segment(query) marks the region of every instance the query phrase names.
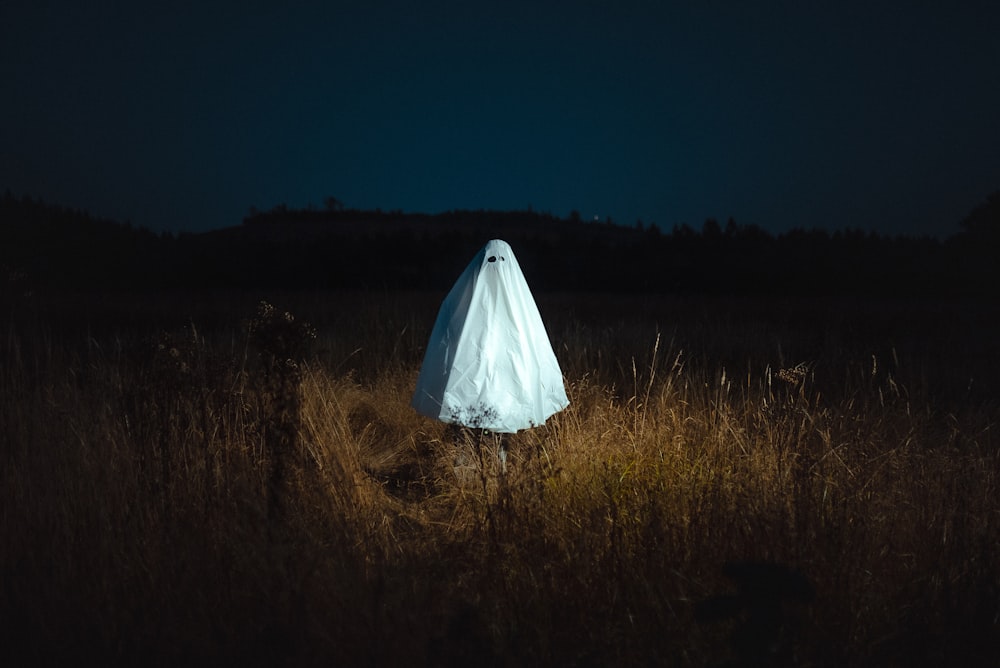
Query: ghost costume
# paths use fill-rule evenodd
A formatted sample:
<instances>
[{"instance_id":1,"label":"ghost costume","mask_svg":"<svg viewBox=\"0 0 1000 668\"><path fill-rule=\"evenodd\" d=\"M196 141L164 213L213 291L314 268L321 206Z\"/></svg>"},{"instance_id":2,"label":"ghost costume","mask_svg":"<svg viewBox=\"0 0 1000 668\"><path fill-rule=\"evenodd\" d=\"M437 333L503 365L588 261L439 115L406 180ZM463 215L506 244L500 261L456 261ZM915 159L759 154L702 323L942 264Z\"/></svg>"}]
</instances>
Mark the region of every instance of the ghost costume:
<instances>
[{"instance_id":1,"label":"ghost costume","mask_svg":"<svg viewBox=\"0 0 1000 668\"><path fill-rule=\"evenodd\" d=\"M443 301L433 328L411 404L420 414L446 422L502 433L510 433L541 425L552 415L568 405L561 372L536 305L509 244L501 240L491 240L477 253Z\"/></svg>"}]
</instances>

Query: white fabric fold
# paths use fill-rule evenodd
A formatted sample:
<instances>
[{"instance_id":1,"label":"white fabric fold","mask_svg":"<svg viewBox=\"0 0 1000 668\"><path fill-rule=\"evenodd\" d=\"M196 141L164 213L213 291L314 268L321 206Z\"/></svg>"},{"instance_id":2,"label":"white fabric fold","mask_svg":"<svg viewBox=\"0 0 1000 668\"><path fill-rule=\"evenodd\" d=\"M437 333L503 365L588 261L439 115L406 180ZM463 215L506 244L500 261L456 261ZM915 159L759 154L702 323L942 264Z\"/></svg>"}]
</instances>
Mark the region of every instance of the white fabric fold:
<instances>
[{"instance_id":1,"label":"white fabric fold","mask_svg":"<svg viewBox=\"0 0 1000 668\"><path fill-rule=\"evenodd\" d=\"M537 307L509 244L501 240L490 240L476 255L460 276L442 303L431 334L411 405L421 414L446 422L503 433L510 433L541 425L552 415L568 406L562 375Z\"/></svg>"}]
</instances>

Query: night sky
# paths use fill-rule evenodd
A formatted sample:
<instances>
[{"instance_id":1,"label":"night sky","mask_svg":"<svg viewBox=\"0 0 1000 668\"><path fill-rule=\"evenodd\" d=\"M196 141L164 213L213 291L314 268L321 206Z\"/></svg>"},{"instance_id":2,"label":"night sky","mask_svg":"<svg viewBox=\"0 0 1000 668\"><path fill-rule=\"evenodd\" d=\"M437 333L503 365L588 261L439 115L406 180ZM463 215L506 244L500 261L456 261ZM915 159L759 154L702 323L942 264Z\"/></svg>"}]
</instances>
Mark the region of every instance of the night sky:
<instances>
[{"instance_id":1,"label":"night sky","mask_svg":"<svg viewBox=\"0 0 1000 668\"><path fill-rule=\"evenodd\" d=\"M565 216L575 209L585 218L699 227L706 217L758 225L776 234L794 227L861 228L887 234L948 236L971 209L1000 187L1000 2L663 2L443 1L399 2L83 2L63 0L7 0L0 5L0 189L163 231L198 231L238 225L251 208L321 206L332 195L349 207L434 213L454 209L528 209Z\"/></svg>"}]
</instances>

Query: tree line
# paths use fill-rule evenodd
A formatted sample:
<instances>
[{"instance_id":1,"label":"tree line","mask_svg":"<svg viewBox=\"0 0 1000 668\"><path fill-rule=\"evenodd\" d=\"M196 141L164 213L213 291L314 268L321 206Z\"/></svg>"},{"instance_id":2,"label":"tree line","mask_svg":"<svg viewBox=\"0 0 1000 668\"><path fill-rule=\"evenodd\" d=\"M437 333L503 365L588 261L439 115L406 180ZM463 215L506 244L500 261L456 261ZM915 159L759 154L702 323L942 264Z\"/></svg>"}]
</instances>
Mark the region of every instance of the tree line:
<instances>
[{"instance_id":1,"label":"tree line","mask_svg":"<svg viewBox=\"0 0 1000 668\"><path fill-rule=\"evenodd\" d=\"M434 215L346 208L332 197L324 210L277 207L269 211L251 211L241 225L199 234L162 234L7 193L0 200L0 282L5 293L25 289L228 289L448 289L477 249L491 237L510 242L533 290L734 294L971 296L996 294L997 272L994 256L1000 245L1000 190L960 220L959 231L947 239L882 235L864 230L795 229L775 235L757 226L707 219L699 229L681 224L666 232L655 225L622 226L609 221L583 222L579 216L559 217L535 211L452 211Z\"/></svg>"}]
</instances>

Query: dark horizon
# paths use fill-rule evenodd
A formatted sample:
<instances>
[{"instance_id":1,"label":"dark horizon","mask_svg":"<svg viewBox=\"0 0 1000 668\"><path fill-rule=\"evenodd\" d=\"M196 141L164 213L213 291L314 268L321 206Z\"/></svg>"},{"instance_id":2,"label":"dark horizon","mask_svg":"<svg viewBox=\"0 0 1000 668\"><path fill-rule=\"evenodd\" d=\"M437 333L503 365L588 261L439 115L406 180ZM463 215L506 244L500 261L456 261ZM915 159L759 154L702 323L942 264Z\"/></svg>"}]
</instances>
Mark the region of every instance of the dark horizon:
<instances>
[{"instance_id":1,"label":"dark horizon","mask_svg":"<svg viewBox=\"0 0 1000 668\"><path fill-rule=\"evenodd\" d=\"M563 218L536 211L458 211L437 215L345 209L332 200L327 209L291 209L280 207L250 216L240 225L198 234L159 233L7 193L0 200L0 266L9 276L3 290L12 294L32 286L64 290L212 290L447 289L472 254L489 239L502 238L513 246L533 289L547 291L746 295L972 297L996 294L997 275L994 257L1000 231L1000 191L962 220L963 230L944 241L930 237L886 236L860 229L796 229L777 235L752 224L708 219L698 228L682 225L669 230L646 226L585 221L580 215Z\"/></svg>"},{"instance_id":2,"label":"dark horizon","mask_svg":"<svg viewBox=\"0 0 1000 668\"><path fill-rule=\"evenodd\" d=\"M754 222L748 222L731 215L723 217L708 215L696 220L679 222L669 225L643 220L623 221L609 215L603 218L585 216L576 208L560 213L528 206L510 209L483 207L447 207L437 211L409 210L376 206L368 208L351 206L331 194L321 198L321 203L311 200L299 208L282 202L269 207L248 206L242 215L219 226L202 229L161 229L130 218L118 218L74 203L50 199L42 195L14 191L8 187L0 192L0 200L6 203L21 203L56 216L64 214L108 225L120 226L160 236L175 237L219 233L250 224L265 222L285 222L309 220L325 222L351 220L356 222L392 219L399 221L474 219L486 217L497 219L526 216L553 222L569 222L586 226L647 230L655 230L661 234L701 234L707 226L734 226L750 229L775 239L805 233L865 235L885 239L930 240L944 242L966 235L976 219L987 217L986 227L996 227L997 212L1000 207L1000 189L996 189L971 203L943 234L934 234L904 230L894 232L849 225L834 227L804 224L777 231Z\"/></svg>"}]
</instances>

